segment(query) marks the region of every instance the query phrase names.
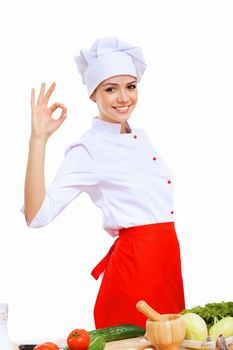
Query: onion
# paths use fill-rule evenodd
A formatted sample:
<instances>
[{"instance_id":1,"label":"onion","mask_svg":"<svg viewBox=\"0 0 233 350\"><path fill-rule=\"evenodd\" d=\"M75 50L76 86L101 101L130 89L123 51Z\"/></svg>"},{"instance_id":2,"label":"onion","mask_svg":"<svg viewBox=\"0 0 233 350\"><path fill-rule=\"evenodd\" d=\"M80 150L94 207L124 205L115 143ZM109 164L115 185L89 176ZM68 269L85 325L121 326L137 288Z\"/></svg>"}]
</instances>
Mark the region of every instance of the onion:
<instances>
[{"instance_id":1,"label":"onion","mask_svg":"<svg viewBox=\"0 0 233 350\"><path fill-rule=\"evenodd\" d=\"M209 332L209 336L212 338L216 338L220 335L222 335L226 338L227 337L233 336L233 317L228 316L221 319L221 320L217 322L212 326L210 327Z\"/></svg>"},{"instance_id":2,"label":"onion","mask_svg":"<svg viewBox=\"0 0 233 350\"><path fill-rule=\"evenodd\" d=\"M193 313L187 313L183 315L182 316L182 317L185 322L186 328L186 332L185 339L190 340L195 340L200 341L205 340L208 335L207 325L206 324L203 318L197 314Z\"/></svg>"}]
</instances>

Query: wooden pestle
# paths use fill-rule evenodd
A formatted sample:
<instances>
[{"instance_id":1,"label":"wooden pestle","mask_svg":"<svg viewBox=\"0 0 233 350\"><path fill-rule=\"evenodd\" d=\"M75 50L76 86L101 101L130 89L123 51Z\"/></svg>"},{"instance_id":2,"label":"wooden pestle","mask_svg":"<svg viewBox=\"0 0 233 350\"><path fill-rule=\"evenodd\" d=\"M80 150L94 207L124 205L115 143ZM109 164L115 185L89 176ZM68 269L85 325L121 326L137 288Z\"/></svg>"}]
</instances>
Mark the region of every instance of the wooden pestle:
<instances>
[{"instance_id":1,"label":"wooden pestle","mask_svg":"<svg viewBox=\"0 0 233 350\"><path fill-rule=\"evenodd\" d=\"M137 302L136 307L137 309L151 320L154 321L163 321L163 319L161 315L147 304L144 300L140 300L142 301Z\"/></svg>"}]
</instances>

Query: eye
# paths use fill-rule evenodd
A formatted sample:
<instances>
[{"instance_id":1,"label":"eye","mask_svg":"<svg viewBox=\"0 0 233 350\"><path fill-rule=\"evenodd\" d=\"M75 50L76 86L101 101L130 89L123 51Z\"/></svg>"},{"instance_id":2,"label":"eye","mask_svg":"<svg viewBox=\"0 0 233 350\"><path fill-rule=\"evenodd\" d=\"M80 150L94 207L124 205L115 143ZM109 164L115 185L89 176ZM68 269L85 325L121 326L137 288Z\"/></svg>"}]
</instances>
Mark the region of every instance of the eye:
<instances>
[{"instance_id":1,"label":"eye","mask_svg":"<svg viewBox=\"0 0 233 350\"><path fill-rule=\"evenodd\" d=\"M113 87L109 87L104 90L107 92L114 92L115 90L115 88Z\"/></svg>"},{"instance_id":2,"label":"eye","mask_svg":"<svg viewBox=\"0 0 233 350\"><path fill-rule=\"evenodd\" d=\"M130 84L129 86L128 84L128 89L132 90L136 88L137 87L136 84Z\"/></svg>"}]
</instances>

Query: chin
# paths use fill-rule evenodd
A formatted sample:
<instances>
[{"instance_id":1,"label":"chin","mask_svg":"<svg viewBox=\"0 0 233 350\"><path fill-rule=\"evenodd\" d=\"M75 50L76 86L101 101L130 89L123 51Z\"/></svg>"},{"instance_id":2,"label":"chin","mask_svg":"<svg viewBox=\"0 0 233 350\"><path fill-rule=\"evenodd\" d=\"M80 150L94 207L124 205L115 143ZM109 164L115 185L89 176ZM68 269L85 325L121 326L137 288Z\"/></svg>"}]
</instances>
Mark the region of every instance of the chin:
<instances>
[{"instance_id":1,"label":"chin","mask_svg":"<svg viewBox=\"0 0 233 350\"><path fill-rule=\"evenodd\" d=\"M112 119L113 120L116 122L120 123L128 121L128 120L130 117L130 115L126 116L122 116Z\"/></svg>"}]
</instances>

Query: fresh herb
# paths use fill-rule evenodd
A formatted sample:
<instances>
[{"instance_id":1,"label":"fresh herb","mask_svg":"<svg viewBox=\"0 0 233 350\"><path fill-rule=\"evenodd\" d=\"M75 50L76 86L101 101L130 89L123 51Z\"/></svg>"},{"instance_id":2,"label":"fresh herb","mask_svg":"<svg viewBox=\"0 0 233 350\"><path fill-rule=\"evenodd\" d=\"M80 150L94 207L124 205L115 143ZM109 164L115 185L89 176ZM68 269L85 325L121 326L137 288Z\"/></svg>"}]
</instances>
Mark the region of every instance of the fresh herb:
<instances>
[{"instance_id":1,"label":"fresh herb","mask_svg":"<svg viewBox=\"0 0 233 350\"><path fill-rule=\"evenodd\" d=\"M223 302L219 303L208 303L203 306L196 306L190 309L186 309L181 312L182 314L189 313L195 313L201 316L205 321L207 325L208 329L217 322L223 318L227 316L232 316L233 318L233 302Z\"/></svg>"}]
</instances>

